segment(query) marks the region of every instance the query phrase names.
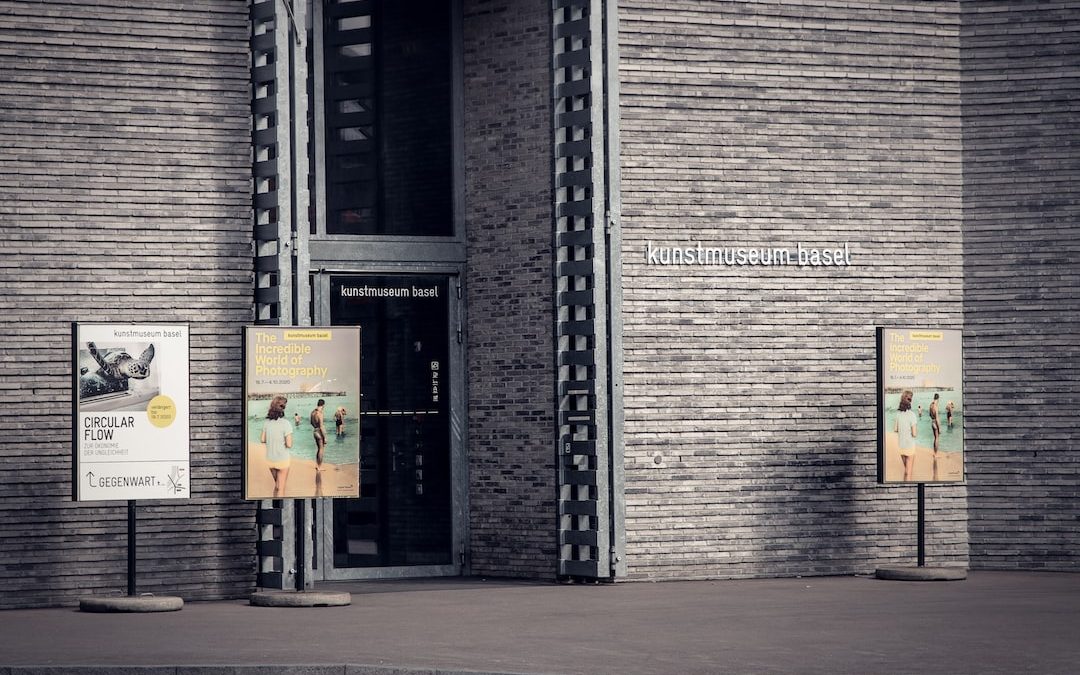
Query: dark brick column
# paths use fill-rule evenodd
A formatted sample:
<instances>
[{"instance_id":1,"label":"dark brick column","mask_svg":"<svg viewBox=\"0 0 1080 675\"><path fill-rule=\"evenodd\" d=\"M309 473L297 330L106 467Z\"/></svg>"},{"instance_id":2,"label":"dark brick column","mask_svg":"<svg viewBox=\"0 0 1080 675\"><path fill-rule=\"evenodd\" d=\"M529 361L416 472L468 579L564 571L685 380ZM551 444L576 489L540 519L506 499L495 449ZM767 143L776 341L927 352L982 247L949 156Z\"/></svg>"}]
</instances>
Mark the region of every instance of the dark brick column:
<instances>
[{"instance_id":1,"label":"dark brick column","mask_svg":"<svg viewBox=\"0 0 1080 675\"><path fill-rule=\"evenodd\" d=\"M468 344L470 551L473 574L551 578L556 574L556 521L552 247L552 138L550 6L545 2L467 0L464 5L465 157L466 180Z\"/></svg>"}]
</instances>

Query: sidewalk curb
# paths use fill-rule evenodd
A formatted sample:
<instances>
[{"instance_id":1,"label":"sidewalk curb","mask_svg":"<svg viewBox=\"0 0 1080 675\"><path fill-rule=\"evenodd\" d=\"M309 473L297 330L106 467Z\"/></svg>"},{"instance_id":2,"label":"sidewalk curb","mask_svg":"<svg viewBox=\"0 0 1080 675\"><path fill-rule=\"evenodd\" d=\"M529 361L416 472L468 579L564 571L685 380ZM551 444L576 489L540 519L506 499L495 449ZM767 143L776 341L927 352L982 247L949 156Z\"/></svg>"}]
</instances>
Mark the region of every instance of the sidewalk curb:
<instances>
[{"instance_id":1,"label":"sidewalk curb","mask_svg":"<svg viewBox=\"0 0 1080 675\"><path fill-rule=\"evenodd\" d=\"M503 671L480 671L453 669L408 668L387 666L346 664L338 665L274 665L259 665L141 666L0 666L0 675L221 675L458 675L537 675L527 673Z\"/></svg>"}]
</instances>

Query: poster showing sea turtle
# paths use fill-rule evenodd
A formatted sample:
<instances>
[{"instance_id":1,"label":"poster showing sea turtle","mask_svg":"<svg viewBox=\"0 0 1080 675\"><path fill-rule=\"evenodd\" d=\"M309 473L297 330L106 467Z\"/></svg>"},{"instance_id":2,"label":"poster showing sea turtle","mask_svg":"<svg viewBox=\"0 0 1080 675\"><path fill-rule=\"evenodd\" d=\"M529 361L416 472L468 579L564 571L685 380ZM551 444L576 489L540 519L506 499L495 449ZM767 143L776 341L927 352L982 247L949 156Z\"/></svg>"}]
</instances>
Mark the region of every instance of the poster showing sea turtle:
<instances>
[{"instance_id":1,"label":"poster showing sea turtle","mask_svg":"<svg viewBox=\"0 0 1080 675\"><path fill-rule=\"evenodd\" d=\"M80 350L79 385L79 400L84 409L101 411L129 409L149 400L159 393L157 378L153 368L155 349L153 343L135 343L98 346L94 341L87 341ZM138 358L133 357L132 353L139 354Z\"/></svg>"}]
</instances>

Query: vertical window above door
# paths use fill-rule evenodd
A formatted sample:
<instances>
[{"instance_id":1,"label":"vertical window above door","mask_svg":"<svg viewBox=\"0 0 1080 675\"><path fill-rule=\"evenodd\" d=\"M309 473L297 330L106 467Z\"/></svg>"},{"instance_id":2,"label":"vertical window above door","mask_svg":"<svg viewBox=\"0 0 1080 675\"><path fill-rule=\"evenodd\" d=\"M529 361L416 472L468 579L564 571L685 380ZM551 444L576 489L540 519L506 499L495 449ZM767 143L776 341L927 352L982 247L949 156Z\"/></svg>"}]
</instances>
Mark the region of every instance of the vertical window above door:
<instances>
[{"instance_id":1,"label":"vertical window above door","mask_svg":"<svg viewBox=\"0 0 1080 675\"><path fill-rule=\"evenodd\" d=\"M325 201L325 216L319 231L328 235L363 235L445 237L454 236L453 48L451 3L446 0L412 0L398 3L391 0L325 0L321 6L321 40L316 42L322 66L315 79L316 118L323 174L319 182Z\"/></svg>"}]
</instances>

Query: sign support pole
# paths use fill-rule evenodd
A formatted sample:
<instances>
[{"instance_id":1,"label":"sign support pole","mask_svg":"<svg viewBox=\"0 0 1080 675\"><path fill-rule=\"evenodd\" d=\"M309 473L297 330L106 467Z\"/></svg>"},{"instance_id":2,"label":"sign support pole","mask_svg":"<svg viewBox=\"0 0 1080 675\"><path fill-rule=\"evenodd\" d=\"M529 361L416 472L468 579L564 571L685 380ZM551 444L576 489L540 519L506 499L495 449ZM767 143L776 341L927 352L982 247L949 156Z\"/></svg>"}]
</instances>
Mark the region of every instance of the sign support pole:
<instances>
[{"instance_id":1,"label":"sign support pole","mask_svg":"<svg viewBox=\"0 0 1080 675\"><path fill-rule=\"evenodd\" d=\"M128 500L127 528L127 594L130 598L136 596L136 500Z\"/></svg>"},{"instance_id":2,"label":"sign support pole","mask_svg":"<svg viewBox=\"0 0 1080 675\"><path fill-rule=\"evenodd\" d=\"M917 567L925 567L925 484L920 482L917 486Z\"/></svg>"},{"instance_id":3,"label":"sign support pole","mask_svg":"<svg viewBox=\"0 0 1080 675\"><path fill-rule=\"evenodd\" d=\"M296 559L295 590L299 592L305 591L306 580L305 575L307 566L306 537L305 500L301 499L293 500L295 514L296 554Z\"/></svg>"}]
</instances>

